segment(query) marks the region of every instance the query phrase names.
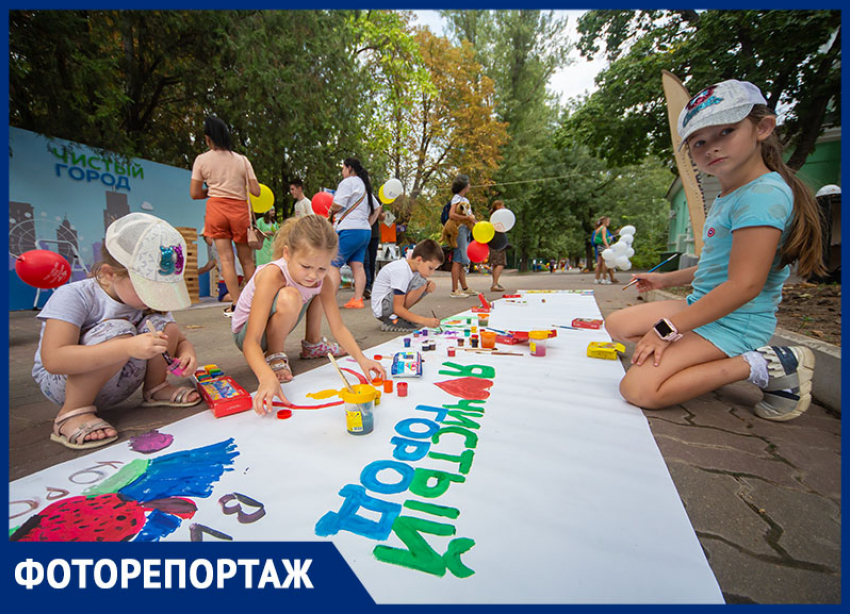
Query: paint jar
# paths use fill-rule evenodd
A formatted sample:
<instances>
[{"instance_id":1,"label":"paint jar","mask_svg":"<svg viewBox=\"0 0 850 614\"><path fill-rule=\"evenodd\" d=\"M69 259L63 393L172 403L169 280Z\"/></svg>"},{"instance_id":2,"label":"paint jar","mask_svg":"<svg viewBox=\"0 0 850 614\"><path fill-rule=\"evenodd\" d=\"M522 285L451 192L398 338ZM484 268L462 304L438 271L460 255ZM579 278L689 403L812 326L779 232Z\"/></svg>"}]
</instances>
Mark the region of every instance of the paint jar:
<instances>
[{"instance_id":1,"label":"paint jar","mask_svg":"<svg viewBox=\"0 0 850 614\"><path fill-rule=\"evenodd\" d=\"M470 344L472 348L478 348L479 343L479 339L477 334L473 334L470 339Z\"/></svg>"},{"instance_id":2,"label":"paint jar","mask_svg":"<svg viewBox=\"0 0 850 614\"><path fill-rule=\"evenodd\" d=\"M482 348L495 348L495 345L497 333L487 330L482 330L480 334Z\"/></svg>"},{"instance_id":3,"label":"paint jar","mask_svg":"<svg viewBox=\"0 0 850 614\"><path fill-rule=\"evenodd\" d=\"M406 348L409 348L411 345L411 340L409 337L405 337L403 340L405 349Z\"/></svg>"},{"instance_id":4,"label":"paint jar","mask_svg":"<svg viewBox=\"0 0 850 614\"><path fill-rule=\"evenodd\" d=\"M384 380L383 383L383 391L387 393L392 393L393 391L393 381L391 380Z\"/></svg>"},{"instance_id":5,"label":"paint jar","mask_svg":"<svg viewBox=\"0 0 850 614\"><path fill-rule=\"evenodd\" d=\"M531 355L542 357L546 356L546 343L549 336L549 331L539 331L531 331L528 333L529 339L529 346Z\"/></svg>"},{"instance_id":6,"label":"paint jar","mask_svg":"<svg viewBox=\"0 0 850 614\"><path fill-rule=\"evenodd\" d=\"M458 338L457 341L458 347L464 347L465 341L465 339L463 338Z\"/></svg>"},{"instance_id":7,"label":"paint jar","mask_svg":"<svg viewBox=\"0 0 850 614\"><path fill-rule=\"evenodd\" d=\"M420 333L423 337L427 337L428 335L428 330L427 328L423 328L420 332Z\"/></svg>"},{"instance_id":8,"label":"paint jar","mask_svg":"<svg viewBox=\"0 0 850 614\"><path fill-rule=\"evenodd\" d=\"M448 347L447 349L447 353L448 357L455 357L456 355L456 348L452 347Z\"/></svg>"},{"instance_id":9,"label":"paint jar","mask_svg":"<svg viewBox=\"0 0 850 614\"><path fill-rule=\"evenodd\" d=\"M478 327L474 325L470 327L471 331L471 332L473 335L477 333L478 331Z\"/></svg>"},{"instance_id":10,"label":"paint jar","mask_svg":"<svg viewBox=\"0 0 850 614\"><path fill-rule=\"evenodd\" d=\"M471 333L470 329L464 329L464 337L469 337Z\"/></svg>"},{"instance_id":11,"label":"paint jar","mask_svg":"<svg viewBox=\"0 0 850 614\"><path fill-rule=\"evenodd\" d=\"M340 395L345 403L346 428L351 435L364 435L372 432L374 427L373 411L378 392L374 387L368 384L358 384L352 386L354 393L350 392L346 389L341 390Z\"/></svg>"},{"instance_id":12,"label":"paint jar","mask_svg":"<svg viewBox=\"0 0 850 614\"><path fill-rule=\"evenodd\" d=\"M408 386L407 382L399 382L398 386L397 387L397 395L400 397L406 397L408 393Z\"/></svg>"},{"instance_id":13,"label":"paint jar","mask_svg":"<svg viewBox=\"0 0 850 614\"><path fill-rule=\"evenodd\" d=\"M485 327L489 326L489 313L477 313L478 323L479 327Z\"/></svg>"}]
</instances>

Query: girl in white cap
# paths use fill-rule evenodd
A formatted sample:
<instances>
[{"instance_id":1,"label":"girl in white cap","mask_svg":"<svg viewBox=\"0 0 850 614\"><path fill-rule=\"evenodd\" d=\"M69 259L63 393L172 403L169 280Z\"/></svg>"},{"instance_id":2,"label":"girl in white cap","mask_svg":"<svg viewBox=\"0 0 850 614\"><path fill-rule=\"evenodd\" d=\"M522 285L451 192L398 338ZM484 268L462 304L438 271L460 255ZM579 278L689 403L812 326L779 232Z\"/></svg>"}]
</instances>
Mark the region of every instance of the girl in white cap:
<instances>
[{"instance_id":1,"label":"girl in white cap","mask_svg":"<svg viewBox=\"0 0 850 614\"><path fill-rule=\"evenodd\" d=\"M800 415L810 406L814 356L808 348L767 346L776 326L775 313L792 264L802 278L823 273L819 212L811 191L783 161L781 145L775 132L776 118L759 89L751 83L729 80L704 89L685 106L678 119L678 132L700 171L717 177L722 189L706 217L703 235L704 245L697 266L667 273L634 274L639 292L691 284L694 291L684 300L657 301L621 310L606 318L606 327L613 338L636 343L632 364L619 388L625 400L644 408L655 409L672 406L736 381L749 380L765 392L754 413L765 419L784 421Z\"/></svg>"},{"instance_id":2,"label":"girl in white cap","mask_svg":"<svg viewBox=\"0 0 850 614\"><path fill-rule=\"evenodd\" d=\"M37 317L44 322L32 372L43 393L61 408L54 422L51 439L73 449L85 449L103 446L117 439L117 429L97 416L98 408L110 407L128 398L143 384L143 406L191 407L201 401L195 388L174 386L165 381L168 372L193 374L197 363L194 347L182 334L169 311L188 308L190 300L183 276L186 246L182 236L165 221L145 213L131 213L113 222L107 229L101 262L95 269L95 277L61 286L55 291Z\"/></svg>"}]
</instances>

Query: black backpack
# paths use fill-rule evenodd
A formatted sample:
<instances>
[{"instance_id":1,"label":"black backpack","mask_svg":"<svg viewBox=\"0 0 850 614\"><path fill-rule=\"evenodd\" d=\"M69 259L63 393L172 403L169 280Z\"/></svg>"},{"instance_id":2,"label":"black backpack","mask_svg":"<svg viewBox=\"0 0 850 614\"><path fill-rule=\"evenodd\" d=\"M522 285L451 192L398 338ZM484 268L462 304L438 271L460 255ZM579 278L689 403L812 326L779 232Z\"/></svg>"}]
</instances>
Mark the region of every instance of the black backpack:
<instances>
[{"instance_id":1,"label":"black backpack","mask_svg":"<svg viewBox=\"0 0 850 614\"><path fill-rule=\"evenodd\" d=\"M443 208L440 218L441 225L445 225L449 218L450 209L452 204L450 199Z\"/></svg>"}]
</instances>

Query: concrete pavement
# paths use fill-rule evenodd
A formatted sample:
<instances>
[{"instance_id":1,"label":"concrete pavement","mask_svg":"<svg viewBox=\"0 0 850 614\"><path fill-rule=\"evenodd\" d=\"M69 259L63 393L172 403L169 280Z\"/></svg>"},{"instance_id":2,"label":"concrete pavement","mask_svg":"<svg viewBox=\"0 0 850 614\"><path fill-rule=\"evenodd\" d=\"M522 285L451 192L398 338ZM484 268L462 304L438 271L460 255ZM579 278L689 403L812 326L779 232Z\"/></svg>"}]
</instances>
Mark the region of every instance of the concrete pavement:
<instances>
[{"instance_id":1,"label":"concrete pavement","mask_svg":"<svg viewBox=\"0 0 850 614\"><path fill-rule=\"evenodd\" d=\"M841 603L841 415L815 402L804 416L784 424L758 419L750 409L762 394L748 383L737 383L668 409L644 412L727 603ZM10 481L81 455L48 440L57 408L44 398L30 376L40 326L31 311L9 313ZM209 302L174 315L196 347L201 364L215 362L251 391L257 381L231 342L228 320L221 315L222 305ZM622 285L593 285L592 275L575 272L519 274L511 271L501 279L507 289L594 289L602 316L638 301L635 289L621 290ZM207 409L203 403L191 409L149 408L139 411L140 391L123 404L100 414L119 429L121 441ZM437 292L424 298L420 309L446 317L478 303L477 298L451 299L449 274L436 272ZM344 311L345 322L362 348L372 347L396 335L380 331L369 309ZM305 361L298 358L304 323L288 339L286 348L296 375L326 363L326 359ZM489 277L470 275L469 284L492 298ZM339 298L341 305L351 297L351 290L342 289ZM622 363L628 368L628 353Z\"/></svg>"}]
</instances>

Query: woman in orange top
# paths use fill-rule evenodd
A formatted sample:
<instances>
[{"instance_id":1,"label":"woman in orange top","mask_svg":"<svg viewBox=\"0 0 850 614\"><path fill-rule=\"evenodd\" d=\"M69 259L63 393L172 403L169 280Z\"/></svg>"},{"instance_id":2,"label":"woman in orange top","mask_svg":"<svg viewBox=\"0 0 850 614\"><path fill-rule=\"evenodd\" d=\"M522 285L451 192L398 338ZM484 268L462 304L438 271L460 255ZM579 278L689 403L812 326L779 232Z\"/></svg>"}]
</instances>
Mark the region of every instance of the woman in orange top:
<instances>
[{"instance_id":1,"label":"woman in orange top","mask_svg":"<svg viewBox=\"0 0 850 614\"><path fill-rule=\"evenodd\" d=\"M225 121L208 115L204 123L204 137L209 150L196 158L193 166L190 189L191 199L207 199L205 228L207 235L213 239L221 259L222 275L234 305L239 297L240 291L231 244L235 243L237 256L243 268L245 282L252 277L255 268L253 251L247 242L247 231L249 227L248 188L255 197L260 195L260 186L251 164L245 156L233 152L231 135ZM228 317L233 313L232 305L224 311Z\"/></svg>"}]
</instances>

